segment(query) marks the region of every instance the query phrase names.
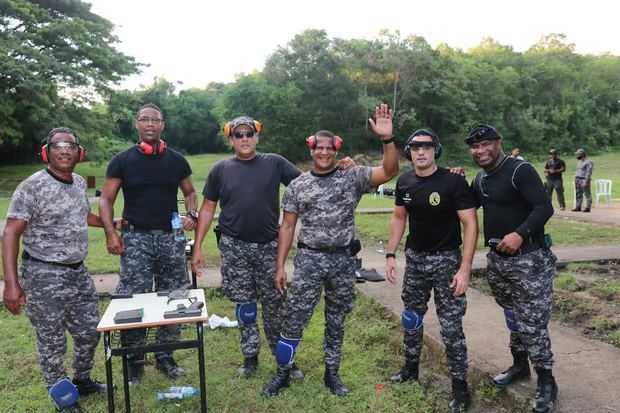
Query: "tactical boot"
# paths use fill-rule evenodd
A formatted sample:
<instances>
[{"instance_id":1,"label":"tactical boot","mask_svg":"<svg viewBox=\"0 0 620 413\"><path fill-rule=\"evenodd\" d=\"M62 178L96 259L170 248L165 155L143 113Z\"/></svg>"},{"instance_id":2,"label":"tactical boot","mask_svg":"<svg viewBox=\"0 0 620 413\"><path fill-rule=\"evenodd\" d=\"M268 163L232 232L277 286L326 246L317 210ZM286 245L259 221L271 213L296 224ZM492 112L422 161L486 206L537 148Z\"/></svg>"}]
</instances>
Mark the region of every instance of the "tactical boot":
<instances>
[{"instance_id":1,"label":"tactical boot","mask_svg":"<svg viewBox=\"0 0 620 413\"><path fill-rule=\"evenodd\" d=\"M187 375L184 369L178 366L174 359L170 356L164 356L156 359L155 365L155 369L166 375L171 379L176 379Z\"/></svg>"},{"instance_id":2,"label":"tactical boot","mask_svg":"<svg viewBox=\"0 0 620 413\"><path fill-rule=\"evenodd\" d=\"M144 375L144 360L138 361L128 361L128 382L129 386L134 386L138 384Z\"/></svg>"},{"instance_id":3,"label":"tactical boot","mask_svg":"<svg viewBox=\"0 0 620 413\"><path fill-rule=\"evenodd\" d=\"M557 398L558 388L555 380L550 369L545 369L535 368L536 372L538 376L537 381L537 387L535 400L533 406L532 411L536 413L544 413L551 412L554 406L554 404Z\"/></svg>"},{"instance_id":4,"label":"tactical boot","mask_svg":"<svg viewBox=\"0 0 620 413\"><path fill-rule=\"evenodd\" d=\"M390 377L390 381L395 384L398 383L402 383L411 380L418 380L419 372L419 363L417 362L405 361L405 364L398 373Z\"/></svg>"},{"instance_id":5,"label":"tactical boot","mask_svg":"<svg viewBox=\"0 0 620 413\"><path fill-rule=\"evenodd\" d=\"M518 380L524 379L530 377L530 370L527 353L525 352L513 352L513 359L514 357L513 365L508 368L507 370L496 376L493 379L494 384L501 386L505 386Z\"/></svg>"},{"instance_id":6,"label":"tactical boot","mask_svg":"<svg viewBox=\"0 0 620 413\"><path fill-rule=\"evenodd\" d=\"M85 379L78 379L74 378L72 381L78 391L80 395L84 396L96 393L105 393L107 389L106 384L100 382L89 377Z\"/></svg>"},{"instance_id":7,"label":"tactical boot","mask_svg":"<svg viewBox=\"0 0 620 413\"><path fill-rule=\"evenodd\" d=\"M301 380L304 378L304 374L298 366L293 362L291 367L290 376L292 378L296 380Z\"/></svg>"},{"instance_id":8,"label":"tactical boot","mask_svg":"<svg viewBox=\"0 0 620 413\"><path fill-rule=\"evenodd\" d=\"M326 366L324 376L324 383L330 390L333 394L340 397L348 395L349 391L344 385L341 381L338 374L338 367L332 367Z\"/></svg>"},{"instance_id":9,"label":"tactical boot","mask_svg":"<svg viewBox=\"0 0 620 413\"><path fill-rule=\"evenodd\" d=\"M577 207L571 210L573 212L581 212L581 208L579 207Z\"/></svg>"},{"instance_id":10,"label":"tactical boot","mask_svg":"<svg viewBox=\"0 0 620 413\"><path fill-rule=\"evenodd\" d=\"M587 208L584 208L583 212L586 213L592 212L591 211L590 207L585 207Z\"/></svg>"},{"instance_id":11,"label":"tactical boot","mask_svg":"<svg viewBox=\"0 0 620 413\"><path fill-rule=\"evenodd\" d=\"M253 376L256 370L258 363L258 354L250 357L245 357L243 363L236 371L239 377L242 378L247 379Z\"/></svg>"},{"instance_id":12,"label":"tactical boot","mask_svg":"<svg viewBox=\"0 0 620 413\"><path fill-rule=\"evenodd\" d=\"M449 403L449 407L451 411L455 413L466 412L470 406L471 400L470 394L468 390L468 386L466 380L462 380L452 379L452 398Z\"/></svg>"},{"instance_id":13,"label":"tactical boot","mask_svg":"<svg viewBox=\"0 0 620 413\"><path fill-rule=\"evenodd\" d=\"M279 365L276 373L273 377L270 382L265 385L262 393L264 397L271 397L277 395L281 390L289 387L290 383L290 375L291 367L287 365Z\"/></svg>"}]
</instances>

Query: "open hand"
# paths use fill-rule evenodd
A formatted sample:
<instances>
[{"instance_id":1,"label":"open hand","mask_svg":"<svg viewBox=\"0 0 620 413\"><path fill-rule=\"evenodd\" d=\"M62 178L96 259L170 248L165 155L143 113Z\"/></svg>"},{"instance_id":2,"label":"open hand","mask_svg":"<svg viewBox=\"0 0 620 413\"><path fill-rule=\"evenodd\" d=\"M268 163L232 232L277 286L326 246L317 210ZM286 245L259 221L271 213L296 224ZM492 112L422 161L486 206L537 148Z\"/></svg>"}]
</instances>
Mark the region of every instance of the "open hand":
<instances>
[{"instance_id":1,"label":"open hand","mask_svg":"<svg viewBox=\"0 0 620 413\"><path fill-rule=\"evenodd\" d=\"M392 136L393 130L393 126L392 119L393 115L392 111L387 104L382 103L375 108L375 114L376 122L372 118L368 119L372 129L375 133L381 137L388 138Z\"/></svg>"}]
</instances>

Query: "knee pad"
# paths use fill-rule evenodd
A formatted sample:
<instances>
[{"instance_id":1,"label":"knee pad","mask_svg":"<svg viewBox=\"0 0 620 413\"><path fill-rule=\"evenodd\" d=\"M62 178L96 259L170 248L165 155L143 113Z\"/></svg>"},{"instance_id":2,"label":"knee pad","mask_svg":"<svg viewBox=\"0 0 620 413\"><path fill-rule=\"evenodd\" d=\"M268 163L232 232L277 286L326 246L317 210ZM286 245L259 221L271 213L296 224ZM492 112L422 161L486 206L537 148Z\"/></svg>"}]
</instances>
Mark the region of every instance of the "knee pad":
<instances>
[{"instance_id":1,"label":"knee pad","mask_svg":"<svg viewBox=\"0 0 620 413\"><path fill-rule=\"evenodd\" d=\"M291 339L281 336L277 343L275 352L276 360L278 364L285 365L291 364L294 360L296 349L301 339Z\"/></svg>"},{"instance_id":2,"label":"knee pad","mask_svg":"<svg viewBox=\"0 0 620 413\"><path fill-rule=\"evenodd\" d=\"M517 319L516 315L512 309L508 308L504 308L504 314L506 321L507 328L512 332L516 333L518 332Z\"/></svg>"},{"instance_id":3,"label":"knee pad","mask_svg":"<svg viewBox=\"0 0 620 413\"><path fill-rule=\"evenodd\" d=\"M79 394L77 389L73 383L69 380L65 378L65 379L60 380L52 386L48 386L48 392L53 402L59 410L69 407L73 405L77 402L79 398Z\"/></svg>"},{"instance_id":4,"label":"knee pad","mask_svg":"<svg viewBox=\"0 0 620 413\"><path fill-rule=\"evenodd\" d=\"M401 321L404 328L408 330L415 330L419 329L422 325L424 316L416 313L415 311L405 308L402 313L401 317Z\"/></svg>"},{"instance_id":5,"label":"knee pad","mask_svg":"<svg viewBox=\"0 0 620 413\"><path fill-rule=\"evenodd\" d=\"M253 303L236 304L236 316L237 320L243 324L250 324L255 323L257 316L257 305L254 301Z\"/></svg>"}]
</instances>

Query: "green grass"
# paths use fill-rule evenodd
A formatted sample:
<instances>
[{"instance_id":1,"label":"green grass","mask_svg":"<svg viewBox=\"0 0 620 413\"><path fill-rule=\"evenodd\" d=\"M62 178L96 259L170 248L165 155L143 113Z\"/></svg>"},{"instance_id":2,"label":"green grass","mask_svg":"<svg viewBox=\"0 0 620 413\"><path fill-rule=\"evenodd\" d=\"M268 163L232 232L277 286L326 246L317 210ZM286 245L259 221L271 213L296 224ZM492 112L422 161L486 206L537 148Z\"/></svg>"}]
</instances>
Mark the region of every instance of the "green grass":
<instances>
[{"instance_id":1,"label":"green grass","mask_svg":"<svg viewBox=\"0 0 620 413\"><path fill-rule=\"evenodd\" d=\"M237 329L205 329L206 372L208 410L215 412L270 412L289 411L312 412L358 412L362 411L385 412L446 412L450 391L450 384L444 362L434 361L424 349L420 382L397 385L390 385L387 377L399 369L403 359L401 347L402 333L399 322L390 312L370 298L358 294L356 305L347 320L341 378L352 390L350 397L340 398L331 395L322 382L323 369L322 352L324 301L320 302L299 346L296 361L307 376L300 382L292 382L291 387L275 398L265 399L260 396L261 388L271 377L275 370L273 358L263 346L256 377L246 380L236 378L234 371L241 361ZM4 339L0 357L0 388L7 390L0 399L0 412L53 412L37 363L34 332L23 314L17 317L0 308L0 335ZM179 364L189 372L187 377L174 381L168 380L154 371L152 353L147 358L146 374L140 385L131 390L132 410L138 412L199 412L199 397L178 402L179 406L169 401L158 402L155 395L173 385L191 385L197 388L199 383L195 349L174 352ZM222 297L220 289L206 289L209 313L234 318L234 304ZM114 382L119 386L115 393L115 406L121 411L124 403L120 357L113 357ZM82 398L81 405L91 413L107 411L107 399L104 394ZM102 343L99 344L92 376L101 380L105 377ZM488 409L499 404L495 394L486 389L481 394L478 405ZM194 327L183 330L184 338L196 337ZM100 305L102 311L107 304L105 300ZM68 356L65 361L68 367L70 360Z\"/></svg>"}]
</instances>

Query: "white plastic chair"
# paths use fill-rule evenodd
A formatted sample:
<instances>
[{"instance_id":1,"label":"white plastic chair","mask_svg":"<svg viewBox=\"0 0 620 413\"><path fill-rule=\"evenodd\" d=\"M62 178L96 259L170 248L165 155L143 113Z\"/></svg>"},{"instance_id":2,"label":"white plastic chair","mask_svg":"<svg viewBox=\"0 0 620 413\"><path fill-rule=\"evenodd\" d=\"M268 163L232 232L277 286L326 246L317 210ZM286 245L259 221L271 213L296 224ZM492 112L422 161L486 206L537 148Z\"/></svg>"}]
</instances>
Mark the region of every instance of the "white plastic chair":
<instances>
[{"instance_id":1,"label":"white plastic chair","mask_svg":"<svg viewBox=\"0 0 620 413\"><path fill-rule=\"evenodd\" d=\"M377 191L373 193L373 199L376 199L378 193L380 197L380 198L384 198L384 185L382 184L378 186Z\"/></svg>"},{"instance_id":2,"label":"white plastic chair","mask_svg":"<svg viewBox=\"0 0 620 413\"><path fill-rule=\"evenodd\" d=\"M596 193L596 207L598 207L599 201L599 197L603 197L606 201L607 207L611 207L612 181L608 179L599 179L595 181Z\"/></svg>"}]
</instances>

